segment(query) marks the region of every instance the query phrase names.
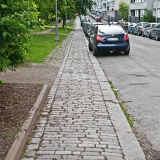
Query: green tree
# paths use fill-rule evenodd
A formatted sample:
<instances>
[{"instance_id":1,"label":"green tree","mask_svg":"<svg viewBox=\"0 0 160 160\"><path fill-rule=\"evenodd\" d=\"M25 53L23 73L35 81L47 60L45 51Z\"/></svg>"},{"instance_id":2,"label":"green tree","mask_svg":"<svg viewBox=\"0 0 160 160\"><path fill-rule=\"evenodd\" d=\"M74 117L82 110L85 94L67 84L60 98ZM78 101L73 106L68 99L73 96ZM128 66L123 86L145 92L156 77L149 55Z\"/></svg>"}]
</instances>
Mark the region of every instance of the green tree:
<instances>
[{"instance_id":1,"label":"green tree","mask_svg":"<svg viewBox=\"0 0 160 160\"><path fill-rule=\"evenodd\" d=\"M18 64L23 63L25 55L26 54L28 50L27 45L28 38L30 34L29 34L32 28L33 28L41 22L37 21L38 13L36 10L36 5L32 1L32 0L25 1L19 0L1 0L0 5L0 56L0 72L4 72L6 68L9 68L16 67Z\"/></svg>"},{"instance_id":2,"label":"green tree","mask_svg":"<svg viewBox=\"0 0 160 160\"><path fill-rule=\"evenodd\" d=\"M35 4L36 2L38 12L40 13L39 16L39 18L43 19L43 21L44 19L46 23L50 23L52 19L55 19L55 0L34 0Z\"/></svg>"},{"instance_id":3,"label":"green tree","mask_svg":"<svg viewBox=\"0 0 160 160\"><path fill-rule=\"evenodd\" d=\"M145 22L155 22L156 20L155 16L153 16L153 11L151 10L145 9L145 12L143 16L142 15L142 20Z\"/></svg>"},{"instance_id":4,"label":"green tree","mask_svg":"<svg viewBox=\"0 0 160 160\"><path fill-rule=\"evenodd\" d=\"M119 10L118 11L121 16L124 20L127 20L128 18L129 8L129 4L126 2L122 0L121 0L119 4Z\"/></svg>"},{"instance_id":5,"label":"green tree","mask_svg":"<svg viewBox=\"0 0 160 160\"><path fill-rule=\"evenodd\" d=\"M58 3L58 15L63 21L63 28L65 26L66 20L66 16L67 14L67 19L70 19L74 17L75 13L75 1L73 0L59 0Z\"/></svg>"},{"instance_id":6,"label":"green tree","mask_svg":"<svg viewBox=\"0 0 160 160\"><path fill-rule=\"evenodd\" d=\"M75 0L75 11L79 14L86 14L87 9L89 9L90 10L92 6L93 2L92 0Z\"/></svg>"}]
</instances>

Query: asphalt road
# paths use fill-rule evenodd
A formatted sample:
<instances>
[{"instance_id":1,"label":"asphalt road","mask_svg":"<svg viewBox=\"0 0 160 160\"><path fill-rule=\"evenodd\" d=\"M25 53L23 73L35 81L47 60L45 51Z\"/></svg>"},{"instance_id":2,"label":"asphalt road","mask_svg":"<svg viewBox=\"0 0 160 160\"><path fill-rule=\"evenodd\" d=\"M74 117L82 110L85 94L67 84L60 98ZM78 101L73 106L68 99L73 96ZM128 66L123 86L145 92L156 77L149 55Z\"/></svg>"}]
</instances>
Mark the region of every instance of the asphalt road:
<instances>
[{"instance_id":1,"label":"asphalt road","mask_svg":"<svg viewBox=\"0 0 160 160\"><path fill-rule=\"evenodd\" d=\"M160 42L143 37L134 35L129 35L130 41L131 50L129 56L122 55L109 55L101 56L97 57L98 60L108 79L113 83L114 87L118 90L120 97L124 102L125 107L134 120L134 125L139 134L137 134L140 141L144 143L144 147L147 148L151 147L153 149L147 152L152 152L152 157L155 154L160 156L160 103L159 105L160 99ZM157 160L157 155L155 159Z\"/></svg>"}]
</instances>

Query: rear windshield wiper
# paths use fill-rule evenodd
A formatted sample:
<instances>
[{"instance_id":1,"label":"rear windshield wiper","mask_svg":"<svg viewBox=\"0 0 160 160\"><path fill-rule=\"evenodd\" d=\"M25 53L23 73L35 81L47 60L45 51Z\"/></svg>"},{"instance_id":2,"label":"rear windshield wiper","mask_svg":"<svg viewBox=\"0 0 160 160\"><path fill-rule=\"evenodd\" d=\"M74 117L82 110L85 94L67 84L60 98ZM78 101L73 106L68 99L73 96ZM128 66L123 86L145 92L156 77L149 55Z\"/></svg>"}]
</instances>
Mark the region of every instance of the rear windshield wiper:
<instances>
[{"instance_id":1,"label":"rear windshield wiper","mask_svg":"<svg viewBox=\"0 0 160 160\"><path fill-rule=\"evenodd\" d=\"M105 34L105 33L99 30L99 32Z\"/></svg>"}]
</instances>

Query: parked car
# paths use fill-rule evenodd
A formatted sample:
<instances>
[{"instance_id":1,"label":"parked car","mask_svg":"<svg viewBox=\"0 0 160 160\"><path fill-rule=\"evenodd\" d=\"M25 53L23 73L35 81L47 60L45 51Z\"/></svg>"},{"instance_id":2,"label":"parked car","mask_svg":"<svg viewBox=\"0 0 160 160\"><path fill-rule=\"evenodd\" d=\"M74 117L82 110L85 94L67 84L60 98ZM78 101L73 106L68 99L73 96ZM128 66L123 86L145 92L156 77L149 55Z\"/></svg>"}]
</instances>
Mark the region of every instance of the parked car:
<instances>
[{"instance_id":1,"label":"parked car","mask_svg":"<svg viewBox=\"0 0 160 160\"><path fill-rule=\"evenodd\" d=\"M157 41L160 40L160 23L158 23L158 24L154 26L154 28L150 30L148 38L149 37L150 39L155 38Z\"/></svg>"},{"instance_id":2,"label":"parked car","mask_svg":"<svg viewBox=\"0 0 160 160\"><path fill-rule=\"evenodd\" d=\"M139 22L135 27L134 34L135 36L135 34L139 36L143 34L143 31L145 27L148 23L149 22Z\"/></svg>"},{"instance_id":3,"label":"parked car","mask_svg":"<svg viewBox=\"0 0 160 160\"><path fill-rule=\"evenodd\" d=\"M108 22L111 24L109 25L117 25L118 22L112 21Z\"/></svg>"},{"instance_id":4,"label":"parked car","mask_svg":"<svg viewBox=\"0 0 160 160\"><path fill-rule=\"evenodd\" d=\"M121 24L126 22L126 21L122 19L123 20L119 20L117 23L117 24L121 25Z\"/></svg>"},{"instance_id":5,"label":"parked car","mask_svg":"<svg viewBox=\"0 0 160 160\"><path fill-rule=\"evenodd\" d=\"M146 37L150 36L149 35L150 30L154 28L153 27L158 23L148 23L145 27L142 34L143 38L144 36Z\"/></svg>"},{"instance_id":6,"label":"parked car","mask_svg":"<svg viewBox=\"0 0 160 160\"><path fill-rule=\"evenodd\" d=\"M89 34L88 30L89 30L92 23L88 21L87 22L83 22L82 27L84 33L88 38Z\"/></svg>"},{"instance_id":7,"label":"parked car","mask_svg":"<svg viewBox=\"0 0 160 160\"><path fill-rule=\"evenodd\" d=\"M95 17L96 22L101 22L101 17L97 16L98 17Z\"/></svg>"},{"instance_id":8,"label":"parked car","mask_svg":"<svg viewBox=\"0 0 160 160\"><path fill-rule=\"evenodd\" d=\"M125 22L124 25L124 27L123 27L126 32L128 33L128 28L131 24L131 22Z\"/></svg>"},{"instance_id":9,"label":"parked car","mask_svg":"<svg viewBox=\"0 0 160 160\"><path fill-rule=\"evenodd\" d=\"M93 34L90 37L90 44L91 46L88 46L90 51L90 47L93 49L93 54L94 56L98 56L99 52L107 52L112 51L112 52L116 51L120 52L124 52L125 55L128 55L130 51L130 47L129 38L128 34L124 31L122 27L117 25L97 25L95 29Z\"/></svg>"},{"instance_id":10,"label":"parked car","mask_svg":"<svg viewBox=\"0 0 160 160\"><path fill-rule=\"evenodd\" d=\"M80 20L81 24L82 27L83 23L83 22L87 22L87 20L86 16L82 16Z\"/></svg>"},{"instance_id":11,"label":"parked car","mask_svg":"<svg viewBox=\"0 0 160 160\"><path fill-rule=\"evenodd\" d=\"M100 22L93 22L90 27L88 31L87 29L89 37L88 42L89 50L92 51L93 51L93 48L91 44L91 37L93 33L94 35L94 31L96 27L96 26L101 25L106 25L104 23Z\"/></svg>"},{"instance_id":12,"label":"parked car","mask_svg":"<svg viewBox=\"0 0 160 160\"><path fill-rule=\"evenodd\" d=\"M137 24L138 23L131 23L128 27L127 33L131 33L132 35L134 33L135 27Z\"/></svg>"}]
</instances>

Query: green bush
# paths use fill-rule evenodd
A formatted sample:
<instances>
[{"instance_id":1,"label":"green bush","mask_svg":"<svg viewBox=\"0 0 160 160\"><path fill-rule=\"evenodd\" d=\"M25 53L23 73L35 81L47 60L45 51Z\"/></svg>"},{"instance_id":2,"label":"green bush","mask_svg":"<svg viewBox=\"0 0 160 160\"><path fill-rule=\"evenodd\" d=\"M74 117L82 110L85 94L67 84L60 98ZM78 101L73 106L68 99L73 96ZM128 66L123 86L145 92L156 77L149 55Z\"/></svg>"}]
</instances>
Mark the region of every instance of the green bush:
<instances>
[{"instance_id":1,"label":"green bush","mask_svg":"<svg viewBox=\"0 0 160 160\"><path fill-rule=\"evenodd\" d=\"M6 68L10 68L15 67L19 64L23 63L24 59L24 56L27 51L27 44L31 29L38 25L41 25L41 23L38 19L38 13L36 10L36 6L32 0L25 1L19 0L1 0L0 5L0 56L0 72L4 72Z\"/></svg>"},{"instance_id":2,"label":"green bush","mask_svg":"<svg viewBox=\"0 0 160 160\"><path fill-rule=\"evenodd\" d=\"M153 11L151 10L145 9L145 13L142 18L143 21L146 22L155 22L156 19L154 15L153 17Z\"/></svg>"}]
</instances>

